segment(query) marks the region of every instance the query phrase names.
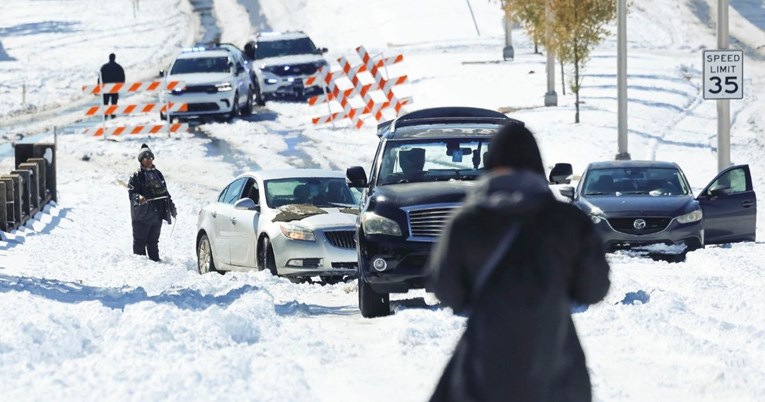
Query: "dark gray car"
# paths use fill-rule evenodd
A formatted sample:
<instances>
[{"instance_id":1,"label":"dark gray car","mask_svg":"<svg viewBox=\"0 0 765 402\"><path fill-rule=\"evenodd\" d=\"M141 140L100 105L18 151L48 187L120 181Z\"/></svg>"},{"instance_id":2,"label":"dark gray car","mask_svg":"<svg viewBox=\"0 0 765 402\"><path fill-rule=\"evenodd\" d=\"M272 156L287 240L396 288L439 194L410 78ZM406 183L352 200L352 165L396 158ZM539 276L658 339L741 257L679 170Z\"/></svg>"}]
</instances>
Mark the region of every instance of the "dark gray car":
<instances>
[{"instance_id":1,"label":"dark gray car","mask_svg":"<svg viewBox=\"0 0 765 402\"><path fill-rule=\"evenodd\" d=\"M756 196L753 189L749 165L731 166L718 174L695 198L684 174L678 165L670 162L648 161L606 161L590 163L585 170L577 187L565 187L560 190L562 194L573 199L574 203L590 215L608 249L632 248L652 244L683 245L686 252L712 244L755 240L756 212Z\"/></svg>"}]
</instances>

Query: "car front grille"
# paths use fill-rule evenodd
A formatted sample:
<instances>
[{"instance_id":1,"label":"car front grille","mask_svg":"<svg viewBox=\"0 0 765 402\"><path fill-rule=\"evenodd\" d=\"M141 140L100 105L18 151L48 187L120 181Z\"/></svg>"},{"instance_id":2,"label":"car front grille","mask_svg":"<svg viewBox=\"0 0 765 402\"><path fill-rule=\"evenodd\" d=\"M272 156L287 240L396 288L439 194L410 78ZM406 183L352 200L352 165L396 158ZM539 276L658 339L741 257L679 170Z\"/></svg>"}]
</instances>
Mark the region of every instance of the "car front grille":
<instances>
[{"instance_id":1,"label":"car front grille","mask_svg":"<svg viewBox=\"0 0 765 402\"><path fill-rule=\"evenodd\" d=\"M352 230L342 230L340 231L329 231L325 232L325 235L330 244L335 247L349 249L355 249L355 242L354 237L356 232Z\"/></svg>"},{"instance_id":2,"label":"car front grille","mask_svg":"<svg viewBox=\"0 0 765 402\"><path fill-rule=\"evenodd\" d=\"M290 76L309 75L314 74L317 70L316 66L312 63L303 63L305 64L300 64L285 66L280 66L272 68L270 71L274 73L275 75L284 77L285 76ZM290 67L286 70L285 67Z\"/></svg>"},{"instance_id":3,"label":"car front grille","mask_svg":"<svg viewBox=\"0 0 765 402\"><path fill-rule=\"evenodd\" d=\"M660 232L666 229L672 219L667 217L629 217L627 218L609 218L608 221L613 229L619 232L632 235L645 235ZM638 229L635 226L635 221L639 219L645 220L645 227Z\"/></svg>"},{"instance_id":4,"label":"car front grille","mask_svg":"<svg viewBox=\"0 0 765 402\"><path fill-rule=\"evenodd\" d=\"M331 265L333 269L357 269L357 265L358 266L357 262L332 262Z\"/></svg>"},{"instance_id":5,"label":"car front grille","mask_svg":"<svg viewBox=\"0 0 765 402\"><path fill-rule=\"evenodd\" d=\"M449 205L427 206L420 206L409 208L407 211L409 221L410 235L410 239L417 239L434 241L441 233L447 221L460 205L454 204Z\"/></svg>"},{"instance_id":6,"label":"car front grille","mask_svg":"<svg viewBox=\"0 0 765 402\"><path fill-rule=\"evenodd\" d=\"M217 93L218 91L215 85L196 85L194 86L186 86L182 91L182 93Z\"/></svg>"},{"instance_id":7,"label":"car front grille","mask_svg":"<svg viewBox=\"0 0 765 402\"><path fill-rule=\"evenodd\" d=\"M216 111L220 109L217 103L188 103L187 106L187 112L197 112Z\"/></svg>"}]
</instances>

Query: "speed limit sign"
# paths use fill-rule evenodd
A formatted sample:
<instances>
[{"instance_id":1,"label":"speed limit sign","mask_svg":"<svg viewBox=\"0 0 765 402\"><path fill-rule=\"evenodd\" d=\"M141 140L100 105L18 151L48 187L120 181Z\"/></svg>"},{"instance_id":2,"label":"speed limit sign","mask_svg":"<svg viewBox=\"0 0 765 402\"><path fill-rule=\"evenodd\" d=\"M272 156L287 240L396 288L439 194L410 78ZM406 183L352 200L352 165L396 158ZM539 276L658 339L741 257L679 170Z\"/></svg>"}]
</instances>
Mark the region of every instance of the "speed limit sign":
<instances>
[{"instance_id":1,"label":"speed limit sign","mask_svg":"<svg viewBox=\"0 0 765 402\"><path fill-rule=\"evenodd\" d=\"M705 50L703 53L703 96L705 100L734 99L743 99L743 51L739 50Z\"/></svg>"}]
</instances>

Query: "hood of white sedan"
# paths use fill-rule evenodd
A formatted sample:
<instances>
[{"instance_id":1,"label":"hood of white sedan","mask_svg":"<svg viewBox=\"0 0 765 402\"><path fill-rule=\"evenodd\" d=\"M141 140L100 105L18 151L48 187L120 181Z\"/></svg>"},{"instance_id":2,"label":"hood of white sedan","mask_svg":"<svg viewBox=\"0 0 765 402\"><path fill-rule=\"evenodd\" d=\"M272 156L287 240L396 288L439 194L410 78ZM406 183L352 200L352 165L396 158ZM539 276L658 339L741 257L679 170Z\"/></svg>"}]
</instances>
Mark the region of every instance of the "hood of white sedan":
<instances>
[{"instance_id":1,"label":"hood of white sedan","mask_svg":"<svg viewBox=\"0 0 765 402\"><path fill-rule=\"evenodd\" d=\"M304 226L311 229L323 229L341 227L354 227L358 215L353 213L342 212L337 208L322 208L329 213L326 214L314 215L303 219L298 222Z\"/></svg>"}]
</instances>

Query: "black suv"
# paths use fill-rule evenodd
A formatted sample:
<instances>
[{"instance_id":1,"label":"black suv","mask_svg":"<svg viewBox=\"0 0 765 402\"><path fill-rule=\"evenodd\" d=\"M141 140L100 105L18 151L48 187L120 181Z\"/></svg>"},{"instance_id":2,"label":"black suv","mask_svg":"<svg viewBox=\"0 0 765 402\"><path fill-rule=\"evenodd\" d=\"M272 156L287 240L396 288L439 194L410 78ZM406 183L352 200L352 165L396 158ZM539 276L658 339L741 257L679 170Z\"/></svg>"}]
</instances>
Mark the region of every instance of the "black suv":
<instances>
[{"instance_id":1,"label":"black suv","mask_svg":"<svg viewBox=\"0 0 765 402\"><path fill-rule=\"evenodd\" d=\"M363 190L359 218L356 226L357 236L359 309L364 317L376 317L390 314L389 293L403 293L415 288L424 288L425 276L424 268L432 247L453 211L461 205L468 189L482 172L484 156L488 149L490 137L503 125L512 123L523 124L498 112L484 109L461 107L446 107L420 110L378 125L379 144L370 171L369 180L362 166L347 168L347 179L351 186Z\"/></svg>"}]
</instances>

